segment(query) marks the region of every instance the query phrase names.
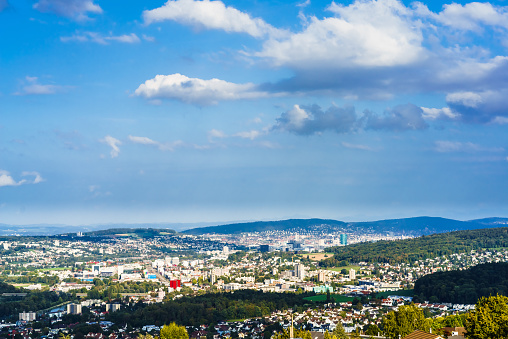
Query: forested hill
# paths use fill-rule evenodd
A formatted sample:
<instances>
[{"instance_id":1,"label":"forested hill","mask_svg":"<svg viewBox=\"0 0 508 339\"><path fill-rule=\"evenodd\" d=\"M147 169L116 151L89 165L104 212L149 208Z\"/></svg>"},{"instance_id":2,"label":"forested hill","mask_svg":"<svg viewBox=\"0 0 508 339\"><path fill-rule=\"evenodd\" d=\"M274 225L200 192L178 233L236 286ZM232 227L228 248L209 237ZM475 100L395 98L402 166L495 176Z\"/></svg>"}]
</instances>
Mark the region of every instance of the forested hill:
<instances>
[{"instance_id":1,"label":"forested hill","mask_svg":"<svg viewBox=\"0 0 508 339\"><path fill-rule=\"evenodd\" d=\"M335 253L334 256L322 261L321 265L326 267L339 266L341 261L356 262L366 262L399 263L403 262L410 263L418 260L456 253L462 253L474 250L491 248L508 247L508 227L486 229L470 230L436 234L409 239L390 241L381 241L370 243L361 243L340 247L333 247L326 250Z\"/></svg>"},{"instance_id":2,"label":"forested hill","mask_svg":"<svg viewBox=\"0 0 508 339\"><path fill-rule=\"evenodd\" d=\"M170 229L141 228L113 228L111 229L94 231L83 233L83 236L94 237L130 237L147 238L151 238L155 236L168 235L172 235L177 233L174 230Z\"/></svg>"},{"instance_id":3,"label":"forested hill","mask_svg":"<svg viewBox=\"0 0 508 339\"><path fill-rule=\"evenodd\" d=\"M428 275L418 279L415 283L414 293L422 301L426 300L432 303L439 302L443 302L467 304L475 304L480 297L485 297L498 294L508 296L508 263L488 263L478 265L462 271L456 271L440 272Z\"/></svg>"},{"instance_id":4,"label":"forested hill","mask_svg":"<svg viewBox=\"0 0 508 339\"><path fill-rule=\"evenodd\" d=\"M508 224L508 219L502 218L491 218L478 220L462 221L437 217L415 217L411 218L394 219L365 222L347 222L325 219L295 219L275 221L257 222L237 223L218 226L200 227L183 231L183 233L199 235L207 233L228 234L233 234L247 232L257 232L281 230L286 231L315 232L344 232L348 233L355 232L359 232L365 234L372 233L385 234L390 233L417 236L461 230L477 229L491 227L498 227L504 224Z\"/></svg>"},{"instance_id":5,"label":"forested hill","mask_svg":"<svg viewBox=\"0 0 508 339\"><path fill-rule=\"evenodd\" d=\"M237 223L218 226L203 227L190 229L182 232L182 233L193 234L218 233L219 234L233 234L247 232L258 232L278 230L286 231L305 230L311 231L319 229L340 229L345 230L347 225L345 222L335 220L319 219L289 219L289 220L257 222Z\"/></svg>"}]
</instances>

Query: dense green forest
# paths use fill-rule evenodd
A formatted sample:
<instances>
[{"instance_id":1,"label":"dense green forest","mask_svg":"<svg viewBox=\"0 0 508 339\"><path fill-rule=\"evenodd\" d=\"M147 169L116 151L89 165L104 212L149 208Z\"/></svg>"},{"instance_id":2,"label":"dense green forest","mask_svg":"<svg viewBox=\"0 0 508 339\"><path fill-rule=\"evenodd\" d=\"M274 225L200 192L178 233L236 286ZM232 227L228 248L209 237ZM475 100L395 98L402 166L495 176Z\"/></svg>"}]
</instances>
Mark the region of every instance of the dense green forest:
<instances>
[{"instance_id":1,"label":"dense green forest","mask_svg":"<svg viewBox=\"0 0 508 339\"><path fill-rule=\"evenodd\" d=\"M473 250L495 248L508 247L508 228L492 228L488 229L469 230L429 235L416 238L392 241L381 241L370 243L361 243L340 247L333 247L325 250L336 254L332 257L324 260L319 265L326 267L342 266L341 261L353 262L384 263L399 263L403 262L410 263L419 260L457 253L464 253Z\"/></svg>"},{"instance_id":2,"label":"dense green forest","mask_svg":"<svg viewBox=\"0 0 508 339\"><path fill-rule=\"evenodd\" d=\"M62 293L58 294L54 292L46 291L30 291L13 287L15 286L0 282L0 317L14 316L16 319L18 314L24 311L34 311L49 308L68 300L69 300L70 295ZM17 296L4 296L3 293L27 293L27 295L23 297Z\"/></svg>"},{"instance_id":3,"label":"dense green forest","mask_svg":"<svg viewBox=\"0 0 508 339\"><path fill-rule=\"evenodd\" d=\"M444 302L470 304L475 304L480 297L485 297L498 294L508 296L508 263L489 263L477 265L466 270L449 271L431 274L418 279L415 283L414 294L421 301L427 300L431 302Z\"/></svg>"},{"instance_id":4,"label":"dense green forest","mask_svg":"<svg viewBox=\"0 0 508 339\"><path fill-rule=\"evenodd\" d=\"M152 304L146 307L142 307L138 304L124 308L120 311L109 314L107 319L121 326L128 324L134 327L149 324L161 325L173 322L182 325L191 325L195 326L233 319L241 319L265 316L276 310L282 310L290 308L303 309L303 305L310 303L302 298L312 294L276 293L266 293L250 290L240 290L229 293L215 293L192 297L184 297L158 304Z\"/></svg>"}]
</instances>

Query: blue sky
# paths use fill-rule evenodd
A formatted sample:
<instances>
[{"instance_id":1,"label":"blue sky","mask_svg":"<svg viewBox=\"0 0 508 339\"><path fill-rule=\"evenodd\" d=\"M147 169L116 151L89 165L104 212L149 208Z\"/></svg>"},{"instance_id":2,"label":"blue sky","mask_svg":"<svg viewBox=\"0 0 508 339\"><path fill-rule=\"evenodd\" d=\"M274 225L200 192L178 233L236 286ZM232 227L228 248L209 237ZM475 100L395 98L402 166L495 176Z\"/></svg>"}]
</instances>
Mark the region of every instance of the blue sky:
<instances>
[{"instance_id":1,"label":"blue sky","mask_svg":"<svg viewBox=\"0 0 508 339\"><path fill-rule=\"evenodd\" d=\"M73 225L112 222L205 222L315 217L357 221L425 215L464 219L508 215L508 4L504 2L403 2L392 0L334 2L316 1L152 1L52 0L0 0L0 223L64 223Z\"/></svg>"}]
</instances>

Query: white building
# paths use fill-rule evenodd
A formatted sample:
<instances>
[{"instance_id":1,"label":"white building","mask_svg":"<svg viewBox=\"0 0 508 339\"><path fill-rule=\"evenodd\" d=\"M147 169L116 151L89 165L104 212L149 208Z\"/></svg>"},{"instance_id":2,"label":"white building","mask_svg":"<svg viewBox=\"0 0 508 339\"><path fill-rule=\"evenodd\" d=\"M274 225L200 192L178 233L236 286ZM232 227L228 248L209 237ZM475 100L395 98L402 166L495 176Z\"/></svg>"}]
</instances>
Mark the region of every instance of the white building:
<instances>
[{"instance_id":1,"label":"white building","mask_svg":"<svg viewBox=\"0 0 508 339\"><path fill-rule=\"evenodd\" d=\"M37 320L36 319L36 313L34 312L22 312L24 313L19 313L19 320L21 321L25 321L29 322Z\"/></svg>"},{"instance_id":2,"label":"white building","mask_svg":"<svg viewBox=\"0 0 508 339\"><path fill-rule=\"evenodd\" d=\"M355 280L356 276L356 273L354 269L350 269L349 274L349 280Z\"/></svg>"}]
</instances>

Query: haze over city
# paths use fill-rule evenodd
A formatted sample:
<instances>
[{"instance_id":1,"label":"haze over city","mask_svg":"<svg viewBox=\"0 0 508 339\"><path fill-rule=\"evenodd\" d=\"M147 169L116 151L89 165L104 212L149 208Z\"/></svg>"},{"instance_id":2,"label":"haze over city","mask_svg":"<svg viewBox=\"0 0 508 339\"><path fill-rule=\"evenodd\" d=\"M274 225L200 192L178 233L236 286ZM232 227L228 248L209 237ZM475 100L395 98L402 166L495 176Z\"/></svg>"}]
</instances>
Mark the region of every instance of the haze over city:
<instances>
[{"instance_id":1,"label":"haze over city","mask_svg":"<svg viewBox=\"0 0 508 339\"><path fill-rule=\"evenodd\" d=\"M429 215L463 220L508 215L507 145L508 98L508 10L504 1L480 2L418 2L390 0L333 2L315 1L155 1L47 0L25 1L0 0L0 223L51 223L78 224L116 222L210 222L314 217L356 221Z\"/></svg>"}]
</instances>

